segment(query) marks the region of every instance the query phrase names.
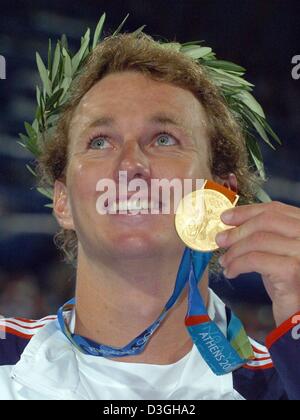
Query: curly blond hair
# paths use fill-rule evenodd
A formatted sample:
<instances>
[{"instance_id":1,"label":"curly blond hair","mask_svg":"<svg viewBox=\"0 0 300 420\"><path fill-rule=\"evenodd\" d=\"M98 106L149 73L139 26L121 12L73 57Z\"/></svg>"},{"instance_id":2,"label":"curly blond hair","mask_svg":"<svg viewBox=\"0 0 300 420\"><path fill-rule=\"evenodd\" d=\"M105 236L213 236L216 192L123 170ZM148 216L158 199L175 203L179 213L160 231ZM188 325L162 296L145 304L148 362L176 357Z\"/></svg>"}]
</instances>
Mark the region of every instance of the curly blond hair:
<instances>
[{"instance_id":1,"label":"curly blond hair","mask_svg":"<svg viewBox=\"0 0 300 420\"><path fill-rule=\"evenodd\" d=\"M249 166L247 151L243 128L229 108L220 90L210 79L204 67L194 60L179 51L164 47L159 41L155 41L151 36L142 33L138 34L124 34L107 37L90 53L80 72L72 82L66 103L60 113L54 130L46 135L38 162L37 170L39 177L39 185L46 188L53 187L55 180L65 180L68 161L69 127L73 113L83 96L89 91L94 84L109 74L130 70L138 71L154 80L169 83L188 90L193 93L203 106L206 112L208 120L208 129L211 146L210 168L213 176L223 178L231 172L237 176L241 204L255 201L255 193L257 188L261 183L261 179ZM65 260L75 266L77 262L77 236L75 231L62 229L55 235L55 243L65 256ZM215 267L216 258L211 262L211 267Z\"/></svg>"}]
</instances>

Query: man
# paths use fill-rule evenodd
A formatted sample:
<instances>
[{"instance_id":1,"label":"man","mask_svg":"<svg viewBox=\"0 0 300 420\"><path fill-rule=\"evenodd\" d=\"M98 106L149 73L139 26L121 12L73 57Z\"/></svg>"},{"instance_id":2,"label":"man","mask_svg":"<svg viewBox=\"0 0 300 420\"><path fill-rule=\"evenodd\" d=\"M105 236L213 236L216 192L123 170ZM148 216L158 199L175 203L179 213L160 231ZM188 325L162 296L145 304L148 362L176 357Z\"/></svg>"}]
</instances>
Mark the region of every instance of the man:
<instances>
[{"instance_id":1,"label":"man","mask_svg":"<svg viewBox=\"0 0 300 420\"><path fill-rule=\"evenodd\" d=\"M76 308L61 313L60 324L52 316L36 322L17 319L0 322L8 336L0 344L0 379L1 399L267 399L300 398L299 365L296 360L300 350L298 329L300 309L300 209L280 203L250 204L224 213L223 222L236 227L217 236L217 244L226 250L221 262L229 279L242 273L256 271L262 274L264 284L273 303L273 312L278 329L268 337L270 355L266 348L252 341L255 360L225 375L217 376L210 370L188 334L184 321L187 310L188 287L153 334L142 352L115 357L100 357L92 354L100 343L111 349L122 348L155 321L172 293L179 265L185 248L174 229L174 214L99 214L95 208L99 193L96 189L97 182L104 178L112 179L119 189L119 173L126 173L128 182L138 179L150 184L152 179L213 179L247 199L256 180L247 167L245 146L241 129L228 110L218 91L200 68L176 52L164 50L148 37L128 35L106 39L93 53L72 88L70 97L59 119L56 131L46 143L40 159L40 170L45 181L54 186L53 211L62 230L59 237L60 246L76 263ZM208 287L208 268L201 278L199 289L209 316L225 335L230 312ZM115 202L117 210L131 198L129 194ZM151 197L146 197L150 208Z\"/></svg>"}]
</instances>

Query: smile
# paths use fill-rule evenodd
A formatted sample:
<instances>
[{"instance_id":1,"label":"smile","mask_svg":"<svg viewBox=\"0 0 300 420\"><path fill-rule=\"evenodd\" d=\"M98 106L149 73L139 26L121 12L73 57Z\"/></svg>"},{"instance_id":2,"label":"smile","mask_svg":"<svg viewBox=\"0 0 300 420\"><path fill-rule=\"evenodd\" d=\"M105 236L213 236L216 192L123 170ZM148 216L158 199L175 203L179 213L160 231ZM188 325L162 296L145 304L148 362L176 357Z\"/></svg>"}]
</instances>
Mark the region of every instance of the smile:
<instances>
[{"instance_id":1,"label":"smile","mask_svg":"<svg viewBox=\"0 0 300 420\"><path fill-rule=\"evenodd\" d=\"M113 202L111 208L110 206L109 212L110 214L114 214L120 212L141 212L142 214L146 214L149 212L156 211L156 214L161 208L161 207L160 203L156 201L140 200L140 199L133 200L129 199L131 200L121 200L117 202L115 201Z\"/></svg>"}]
</instances>

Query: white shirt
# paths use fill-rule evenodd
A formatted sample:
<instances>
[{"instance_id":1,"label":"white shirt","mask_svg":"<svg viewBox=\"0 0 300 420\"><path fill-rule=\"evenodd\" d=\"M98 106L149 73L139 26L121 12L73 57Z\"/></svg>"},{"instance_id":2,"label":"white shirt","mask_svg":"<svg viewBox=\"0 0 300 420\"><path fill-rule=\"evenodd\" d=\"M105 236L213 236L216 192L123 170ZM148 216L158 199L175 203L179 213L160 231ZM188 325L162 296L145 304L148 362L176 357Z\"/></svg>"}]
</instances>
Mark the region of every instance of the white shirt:
<instances>
[{"instance_id":1,"label":"white shirt","mask_svg":"<svg viewBox=\"0 0 300 420\"><path fill-rule=\"evenodd\" d=\"M199 360L199 354L195 346L187 355L177 362L169 365L158 365L139 363L130 363L114 361L102 358L92 359L88 355L77 354L78 365L81 379L81 384L80 389L92 399L142 400L205 399L234 399L232 379L232 374L216 378L207 366L203 360Z\"/></svg>"},{"instance_id":2,"label":"white shirt","mask_svg":"<svg viewBox=\"0 0 300 420\"><path fill-rule=\"evenodd\" d=\"M233 388L232 373L222 376L216 376L208 367L194 345L190 352L177 362L169 365L159 365L140 363L131 363L119 361L83 354L73 346L60 330L57 319L46 324L30 341L25 349L19 362L14 366L0 366L0 399L63 399L96 400L106 399L113 400L152 400L193 399L197 400L208 399L243 399ZM215 321L224 334L226 333L226 317L224 303L210 290L208 314ZM74 330L75 315L69 313L70 328Z\"/></svg>"}]
</instances>

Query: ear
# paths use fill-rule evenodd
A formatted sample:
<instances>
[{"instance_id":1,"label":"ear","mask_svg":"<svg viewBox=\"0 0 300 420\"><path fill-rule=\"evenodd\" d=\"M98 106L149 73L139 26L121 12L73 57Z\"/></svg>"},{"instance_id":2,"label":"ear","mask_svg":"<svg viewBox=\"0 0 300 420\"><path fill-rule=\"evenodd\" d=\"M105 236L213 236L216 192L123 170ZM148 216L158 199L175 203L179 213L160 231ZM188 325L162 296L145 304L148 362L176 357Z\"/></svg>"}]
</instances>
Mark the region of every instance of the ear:
<instances>
[{"instance_id":1,"label":"ear","mask_svg":"<svg viewBox=\"0 0 300 420\"><path fill-rule=\"evenodd\" d=\"M59 224L62 228L70 230L74 230L74 227L72 215L68 198L68 194L66 185L61 180L56 180L54 186L53 208L56 219Z\"/></svg>"},{"instance_id":2,"label":"ear","mask_svg":"<svg viewBox=\"0 0 300 420\"><path fill-rule=\"evenodd\" d=\"M223 177L217 177L216 181L233 191L237 193L238 193L238 184L236 176L234 173L229 173L227 176Z\"/></svg>"}]
</instances>

